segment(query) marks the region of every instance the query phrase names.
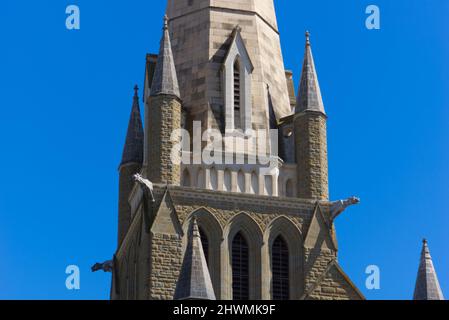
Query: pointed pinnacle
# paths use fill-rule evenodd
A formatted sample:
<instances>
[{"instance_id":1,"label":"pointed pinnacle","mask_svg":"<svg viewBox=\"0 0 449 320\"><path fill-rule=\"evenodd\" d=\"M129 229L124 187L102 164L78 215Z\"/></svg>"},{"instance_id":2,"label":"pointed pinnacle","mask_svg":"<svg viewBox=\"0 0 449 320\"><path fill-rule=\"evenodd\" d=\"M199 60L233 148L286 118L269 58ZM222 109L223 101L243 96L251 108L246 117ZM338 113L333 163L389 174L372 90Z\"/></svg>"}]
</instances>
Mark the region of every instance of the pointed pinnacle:
<instances>
[{"instance_id":1,"label":"pointed pinnacle","mask_svg":"<svg viewBox=\"0 0 449 320\"><path fill-rule=\"evenodd\" d=\"M192 234L194 238L200 238L200 234L198 225L197 220L198 219L194 216L192 220Z\"/></svg>"},{"instance_id":2,"label":"pointed pinnacle","mask_svg":"<svg viewBox=\"0 0 449 320\"><path fill-rule=\"evenodd\" d=\"M310 46L311 42L310 44L310 32L308 31L307 30L305 34L306 40L306 45L309 46Z\"/></svg>"},{"instance_id":3,"label":"pointed pinnacle","mask_svg":"<svg viewBox=\"0 0 449 320\"><path fill-rule=\"evenodd\" d=\"M137 84L134 86L134 96L137 97L138 97L138 94L139 88Z\"/></svg>"},{"instance_id":4,"label":"pointed pinnacle","mask_svg":"<svg viewBox=\"0 0 449 320\"><path fill-rule=\"evenodd\" d=\"M165 15L163 21L164 19L164 23L163 30L168 30L168 24L169 20L168 15Z\"/></svg>"}]
</instances>

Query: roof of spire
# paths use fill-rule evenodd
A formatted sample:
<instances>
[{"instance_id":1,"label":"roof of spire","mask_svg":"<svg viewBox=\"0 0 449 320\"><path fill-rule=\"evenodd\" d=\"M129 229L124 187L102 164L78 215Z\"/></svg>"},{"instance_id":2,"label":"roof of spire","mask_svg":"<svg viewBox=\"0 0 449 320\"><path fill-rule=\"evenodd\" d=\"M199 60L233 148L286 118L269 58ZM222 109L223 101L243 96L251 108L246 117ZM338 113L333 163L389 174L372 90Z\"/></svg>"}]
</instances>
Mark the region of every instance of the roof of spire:
<instances>
[{"instance_id":1,"label":"roof of spire","mask_svg":"<svg viewBox=\"0 0 449 320\"><path fill-rule=\"evenodd\" d=\"M427 240L423 240L423 245L418 273L414 295L414 300L444 300L444 298L437 276L432 260L429 249Z\"/></svg>"},{"instance_id":2,"label":"roof of spire","mask_svg":"<svg viewBox=\"0 0 449 320\"><path fill-rule=\"evenodd\" d=\"M304 111L316 111L325 114L325 111L318 79L313 57L311 47L310 38L310 34L307 30L306 35L306 45L301 78L298 94L296 106L296 114Z\"/></svg>"},{"instance_id":3,"label":"roof of spire","mask_svg":"<svg viewBox=\"0 0 449 320\"><path fill-rule=\"evenodd\" d=\"M144 135L141 116L140 112L138 92L138 87L137 84L134 88L134 95L132 108L127 132L126 141L124 147L121 164L122 165L129 163L136 163L141 164L143 161L143 153Z\"/></svg>"},{"instance_id":4,"label":"roof of spire","mask_svg":"<svg viewBox=\"0 0 449 320\"><path fill-rule=\"evenodd\" d=\"M200 234L196 218L194 217L191 224L188 237L188 243L176 289L174 299L177 300L216 300L208 267L202 246Z\"/></svg>"},{"instance_id":5,"label":"roof of spire","mask_svg":"<svg viewBox=\"0 0 449 320\"><path fill-rule=\"evenodd\" d=\"M174 60L171 45L168 23L168 18L166 15L164 19L163 36L161 40L159 53L157 61L156 68L151 88L151 96L163 94L168 95L172 95L180 98L179 84L178 83Z\"/></svg>"}]
</instances>

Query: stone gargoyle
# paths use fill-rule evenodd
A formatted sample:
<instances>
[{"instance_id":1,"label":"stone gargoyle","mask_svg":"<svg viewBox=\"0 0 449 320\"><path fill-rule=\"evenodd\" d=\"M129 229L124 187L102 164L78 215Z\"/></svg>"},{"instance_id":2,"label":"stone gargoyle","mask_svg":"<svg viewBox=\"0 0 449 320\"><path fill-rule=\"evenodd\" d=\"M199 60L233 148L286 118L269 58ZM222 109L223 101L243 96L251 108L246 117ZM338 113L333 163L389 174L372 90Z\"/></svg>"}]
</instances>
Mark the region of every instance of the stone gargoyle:
<instances>
[{"instance_id":1,"label":"stone gargoyle","mask_svg":"<svg viewBox=\"0 0 449 320\"><path fill-rule=\"evenodd\" d=\"M92 272L96 272L101 270L105 272L112 272L114 267L114 263L113 260L109 260L103 263L97 263L91 268Z\"/></svg>"},{"instance_id":2,"label":"stone gargoyle","mask_svg":"<svg viewBox=\"0 0 449 320\"><path fill-rule=\"evenodd\" d=\"M153 190L153 183L147 179L143 178L140 174L135 174L134 176L134 180L138 183L143 187L144 187L144 191L148 192L150 200L153 202L155 202L155 200Z\"/></svg>"},{"instance_id":3,"label":"stone gargoyle","mask_svg":"<svg viewBox=\"0 0 449 320\"><path fill-rule=\"evenodd\" d=\"M360 199L356 197L352 197L345 200L341 200L337 201L331 203L330 214L332 223L339 215L340 215L349 207L353 205L356 205L360 203Z\"/></svg>"}]
</instances>

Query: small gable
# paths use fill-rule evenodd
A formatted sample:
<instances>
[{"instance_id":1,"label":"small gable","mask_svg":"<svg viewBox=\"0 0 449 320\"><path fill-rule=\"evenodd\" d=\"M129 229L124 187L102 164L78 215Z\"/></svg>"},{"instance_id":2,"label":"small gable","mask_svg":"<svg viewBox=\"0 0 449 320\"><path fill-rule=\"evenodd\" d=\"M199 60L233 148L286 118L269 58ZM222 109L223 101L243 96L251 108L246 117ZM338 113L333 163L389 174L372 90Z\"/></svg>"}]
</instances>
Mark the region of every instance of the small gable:
<instances>
[{"instance_id":1,"label":"small gable","mask_svg":"<svg viewBox=\"0 0 449 320\"><path fill-rule=\"evenodd\" d=\"M151 230L151 234L162 234L183 236L182 226L181 225L174 207L172 199L168 190L168 188L164 195L152 225Z\"/></svg>"},{"instance_id":2,"label":"small gable","mask_svg":"<svg viewBox=\"0 0 449 320\"><path fill-rule=\"evenodd\" d=\"M363 295L356 287L349 278L343 271L336 261L332 261L323 274L309 289L303 298L306 300L366 300Z\"/></svg>"},{"instance_id":3,"label":"small gable","mask_svg":"<svg viewBox=\"0 0 449 320\"><path fill-rule=\"evenodd\" d=\"M241 34L241 27L236 27L232 34L232 39L227 53L224 60L224 65L233 65L235 60L237 56L240 57L244 67L246 68L248 73L252 73L254 67L249 55Z\"/></svg>"},{"instance_id":4,"label":"small gable","mask_svg":"<svg viewBox=\"0 0 449 320\"><path fill-rule=\"evenodd\" d=\"M322 210L319 204L317 204L305 239L304 246L311 249L330 249L336 251L337 247L332 234L332 228L326 220L322 212Z\"/></svg>"}]
</instances>

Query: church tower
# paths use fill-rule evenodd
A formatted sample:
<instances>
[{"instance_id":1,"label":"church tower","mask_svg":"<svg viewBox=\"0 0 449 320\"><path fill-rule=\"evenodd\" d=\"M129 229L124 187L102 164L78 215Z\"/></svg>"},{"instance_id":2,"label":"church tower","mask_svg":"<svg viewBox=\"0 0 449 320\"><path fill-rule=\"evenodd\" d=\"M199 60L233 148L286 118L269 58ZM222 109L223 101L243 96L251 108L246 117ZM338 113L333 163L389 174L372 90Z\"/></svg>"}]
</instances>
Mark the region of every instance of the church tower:
<instances>
[{"instance_id":1,"label":"church tower","mask_svg":"<svg viewBox=\"0 0 449 320\"><path fill-rule=\"evenodd\" d=\"M134 89L134 95L132 108L128 126L127 134L122 157L121 163L119 167L119 211L118 234L118 246L119 248L127 232L131 222L131 208L128 202L128 198L134 185L134 181L133 176L141 171L143 159L143 153L144 135L141 118L137 84Z\"/></svg>"},{"instance_id":2,"label":"church tower","mask_svg":"<svg viewBox=\"0 0 449 320\"><path fill-rule=\"evenodd\" d=\"M249 0L243 1L213 0L192 0L186 1L168 0L167 13L170 20L170 28L175 62L180 84L180 91L184 106L192 119L202 121L203 127L219 129L223 132L236 129L267 128L268 108L266 89L267 84L271 87L277 119L290 115L290 111L287 84L273 0ZM240 101L234 100L234 86L228 81L240 72L241 84Z\"/></svg>"},{"instance_id":3,"label":"church tower","mask_svg":"<svg viewBox=\"0 0 449 320\"><path fill-rule=\"evenodd\" d=\"M296 154L298 181L298 197L306 199L325 200L329 200L328 181L327 129L327 117L325 111L312 52L309 31L306 34L306 42L305 53L301 78L300 82L294 121L296 144Z\"/></svg>"},{"instance_id":4,"label":"church tower","mask_svg":"<svg viewBox=\"0 0 449 320\"><path fill-rule=\"evenodd\" d=\"M331 202L328 195L326 117L308 36L299 92L295 98L292 72L285 70L273 0L169 0L158 55L147 55L144 95L145 113L143 167L134 184L129 180L140 168L141 160L135 152L129 172L123 170L126 185L120 195L121 208L119 233L120 245L115 254L111 299L190 300L308 300L365 299L343 271L337 260L338 247L333 224L336 218L350 206L359 202L357 198ZM195 161L195 156L208 150L202 134L211 132L226 148L213 153L212 159ZM172 157L179 147L177 129L190 133L190 144L182 139L182 163L174 162ZM268 159L269 166L253 159L261 155ZM292 112L292 105L296 99L296 110ZM258 142L250 146L249 141Z\"/></svg>"}]
</instances>

